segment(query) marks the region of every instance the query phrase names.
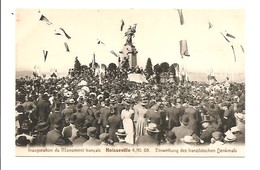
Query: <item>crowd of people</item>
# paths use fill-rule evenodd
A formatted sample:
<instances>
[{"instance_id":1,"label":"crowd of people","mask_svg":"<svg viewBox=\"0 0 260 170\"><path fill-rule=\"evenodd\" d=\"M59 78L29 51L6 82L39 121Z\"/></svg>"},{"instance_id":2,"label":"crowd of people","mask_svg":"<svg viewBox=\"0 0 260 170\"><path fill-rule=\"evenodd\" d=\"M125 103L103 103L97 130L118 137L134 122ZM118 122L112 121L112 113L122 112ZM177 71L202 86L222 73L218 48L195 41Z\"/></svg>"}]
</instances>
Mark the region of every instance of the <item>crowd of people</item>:
<instances>
[{"instance_id":1,"label":"crowd of people","mask_svg":"<svg viewBox=\"0 0 260 170\"><path fill-rule=\"evenodd\" d=\"M193 145L244 145L245 141L245 87L244 83L227 82L216 83L209 85L206 83L193 81L180 84L167 82L165 83L156 83L156 81L145 83L140 83L132 82L127 79L127 72L122 73L118 71L114 73L107 73L102 78L102 82L90 69L83 74L74 76L43 78L39 77L30 78L30 77L16 79L16 131L15 138L17 147L34 146L85 146L83 147L104 145L111 146L121 146L180 145L184 144Z\"/></svg>"}]
</instances>

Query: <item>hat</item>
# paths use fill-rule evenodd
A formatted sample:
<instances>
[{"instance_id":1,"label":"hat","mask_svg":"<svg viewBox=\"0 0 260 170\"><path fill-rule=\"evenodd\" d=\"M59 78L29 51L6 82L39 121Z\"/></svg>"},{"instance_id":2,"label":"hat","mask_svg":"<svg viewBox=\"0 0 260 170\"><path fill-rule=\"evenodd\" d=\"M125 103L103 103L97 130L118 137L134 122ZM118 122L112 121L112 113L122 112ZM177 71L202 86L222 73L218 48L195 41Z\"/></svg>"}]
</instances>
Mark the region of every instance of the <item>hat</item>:
<instances>
[{"instance_id":1,"label":"hat","mask_svg":"<svg viewBox=\"0 0 260 170\"><path fill-rule=\"evenodd\" d=\"M179 97L176 101L176 103L181 103L181 99Z\"/></svg>"},{"instance_id":2,"label":"hat","mask_svg":"<svg viewBox=\"0 0 260 170\"><path fill-rule=\"evenodd\" d=\"M166 135L167 139L170 143L174 143L176 140L176 136L174 131L169 131Z\"/></svg>"},{"instance_id":3,"label":"hat","mask_svg":"<svg viewBox=\"0 0 260 170\"><path fill-rule=\"evenodd\" d=\"M35 126L37 127L35 127L38 132L42 132L48 129L49 128L49 124L48 126L47 122L40 122Z\"/></svg>"},{"instance_id":4,"label":"hat","mask_svg":"<svg viewBox=\"0 0 260 170\"><path fill-rule=\"evenodd\" d=\"M115 104L117 102L113 99L111 99L110 102L110 104Z\"/></svg>"},{"instance_id":5,"label":"hat","mask_svg":"<svg viewBox=\"0 0 260 170\"><path fill-rule=\"evenodd\" d=\"M30 142L31 141L27 139L26 136L20 136L16 141L16 145L19 146L27 146Z\"/></svg>"},{"instance_id":6,"label":"hat","mask_svg":"<svg viewBox=\"0 0 260 170\"><path fill-rule=\"evenodd\" d=\"M245 115L241 113L235 113L234 115L236 119L241 120L239 121L244 121L245 119Z\"/></svg>"},{"instance_id":7,"label":"hat","mask_svg":"<svg viewBox=\"0 0 260 170\"><path fill-rule=\"evenodd\" d=\"M184 138L180 138L181 141L185 143L195 143L199 142L197 141L191 136L185 136Z\"/></svg>"},{"instance_id":8,"label":"hat","mask_svg":"<svg viewBox=\"0 0 260 170\"><path fill-rule=\"evenodd\" d=\"M63 125L62 120L63 119L58 119L58 121L57 119L53 125L54 128L58 128L62 126Z\"/></svg>"},{"instance_id":9,"label":"hat","mask_svg":"<svg viewBox=\"0 0 260 170\"><path fill-rule=\"evenodd\" d=\"M235 126L231 128L231 132L234 133L232 132L237 132L242 131L236 126Z\"/></svg>"},{"instance_id":10,"label":"hat","mask_svg":"<svg viewBox=\"0 0 260 170\"><path fill-rule=\"evenodd\" d=\"M189 117L187 115L183 115L181 119L181 121L185 126L188 125L189 121Z\"/></svg>"},{"instance_id":11,"label":"hat","mask_svg":"<svg viewBox=\"0 0 260 170\"><path fill-rule=\"evenodd\" d=\"M150 132L158 133L160 131L157 129L157 125L154 123L149 123L147 127L145 127L146 130Z\"/></svg>"},{"instance_id":12,"label":"hat","mask_svg":"<svg viewBox=\"0 0 260 170\"><path fill-rule=\"evenodd\" d=\"M222 133L217 131L212 133L212 137L216 140L220 140L222 137Z\"/></svg>"},{"instance_id":13,"label":"hat","mask_svg":"<svg viewBox=\"0 0 260 170\"><path fill-rule=\"evenodd\" d=\"M139 103L144 106L148 104L148 100L146 99L141 99L143 100Z\"/></svg>"},{"instance_id":14,"label":"hat","mask_svg":"<svg viewBox=\"0 0 260 170\"><path fill-rule=\"evenodd\" d=\"M84 126L80 128L79 127L78 134L81 136L85 136L89 133L87 133L87 128L88 127Z\"/></svg>"},{"instance_id":15,"label":"hat","mask_svg":"<svg viewBox=\"0 0 260 170\"><path fill-rule=\"evenodd\" d=\"M127 136L126 131L123 129L118 129L118 130L115 134L119 136Z\"/></svg>"},{"instance_id":16,"label":"hat","mask_svg":"<svg viewBox=\"0 0 260 170\"><path fill-rule=\"evenodd\" d=\"M67 104L74 104L75 103L74 99L68 99L64 102Z\"/></svg>"},{"instance_id":17,"label":"hat","mask_svg":"<svg viewBox=\"0 0 260 170\"><path fill-rule=\"evenodd\" d=\"M87 132L89 135L97 133L96 132L97 128L95 127L89 127L88 129L87 127Z\"/></svg>"},{"instance_id":18,"label":"hat","mask_svg":"<svg viewBox=\"0 0 260 170\"><path fill-rule=\"evenodd\" d=\"M83 107L84 106L80 103L79 103L76 108L78 109L76 110L81 110Z\"/></svg>"},{"instance_id":19,"label":"hat","mask_svg":"<svg viewBox=\"0 0 260 170\"><path fill-rule=\"evenodd\" d=\"M70 120L70 123L74 124L77 118L77 115L75 114L71 114L70 117L69 122Z\"/></svg>"},{"instance_id":20,"label":"hat","mask_svg":"<svg viewBox=\"0 0 260 170\"><path fill-rule=\"evenodd\" d=\"M21 104L17 106L16 109L17 112L21 113L25 111L25 107L24 109L23 104L22 106Z\"/></svg>"},{"instance_id":21,"label":"hat","mask_svg":"<svg viewBox=\"0 0 260 170\"><path fill-rule=\"evenodd\" d=\"M210 115L203 115L201 123L207 122L211 122L210 117Z\"/></svg>"},{"instance_id":22,"label":"hat","mask_svg":"<svg viewBox=\"0 0 260 170\"><path fill-rule=\"evenodd\" d=\"M236 136L232 133L227 133L226 137L224 139L225 141L230 142L235 141L236 140Z\"/></svg>"},{"instance_id":23,"label":"hat","mask_svg":"<svg viewBox=\"0 0 260 170\"><path fill-rule=\"evenodd\" d=\"M108 133L103 133L99 135L99 139L102 141L106 141L108 139L109 135Z\"/></svg>"}]
</instances>

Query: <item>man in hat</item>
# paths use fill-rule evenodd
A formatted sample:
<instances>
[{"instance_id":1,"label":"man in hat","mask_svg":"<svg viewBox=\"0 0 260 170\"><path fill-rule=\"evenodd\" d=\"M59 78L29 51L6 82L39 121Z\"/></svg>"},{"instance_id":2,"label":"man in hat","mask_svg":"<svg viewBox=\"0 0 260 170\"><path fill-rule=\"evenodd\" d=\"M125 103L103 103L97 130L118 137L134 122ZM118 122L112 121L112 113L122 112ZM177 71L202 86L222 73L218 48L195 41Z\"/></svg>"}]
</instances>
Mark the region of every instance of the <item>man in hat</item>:
<instances>
[{"instance_id":1,"label":"man in hat","mask_svg":"<svg viewBox=\"0 0 260 170\"><path fill-rule=\"evenodd\" d=\"M180 117L180 112L179 108L178 110L176 106L172 106L171 103L168 103L164 109L166 113L166 115L168 118L168 125L167 129L170 130L174 129L173 128L173 127L177 127L180 126L180 121L179 123Z\"/></svg>"},{"instance_id":2,"label":"man in hat","mask_svg":"<svg viewBox=\"0 0 260 170\"><path fill-rule=\"evenodd\" d=\"M69 125L64 127L62 132L62 136L63 134L64 138L68 138L72 143L77 136L77 132L78 130L75 126L75 122L77 119L77 118L76 114L72 114L70 117L70 123Z\"/></svg>"},{"instance_id":3,"label":"man in hat","mask_svg":"<svg viewBox=\"0 0 260 170\"><path fill-rule=\"evenodd\" d=\"M160 146L170 146L174 145L174 144L176 140L176 136L174 131L169 131L167 132L166 133L165 137L166 141L165 142L160 144Z\"/></svg>"},{"instance_id":4,"label":"man in hat","mask_svg":"<svg viewBox=\"0 0 260 170\"><path fill-rule=\"evenodd\" d=\"M65 101L66 107L66 108L61 112L65 119L65 125L69 125L69 121L71 114L75 113L77 111L75 107L74 108L74 103L75 103L74 99L68 99Z\"/></svg>"},{"instance_id":5,"label":"man in hat","mask_svg":"<svg viewBox=\"0 0 260 170\"><path fill-rule=\"evenodd\" d=\"M105 106L103 107L101 107L101 109L97 111L96 115L97 114L100 115L101 122L100 127L100 133L105 133L106 131L106 127L108 124L108 118L110 115L110 106L109 108L110 104L109 101L105 101Z\"/></svg>"},{"instance_id":6,"label":"man in hat","mask_svg":"<svg viewBox=\"0 0 260 170\"><path fill-rule=\"evenodd\" d=\"M100 143L101 141L100 146L107 146L108 145L108 141L109 135L108 133L103 133L99 135Z\"/></svg>"},{"instance_id":7,"label":"man in hat","mask_svg":"<svg viewBox=\"0 0 260 170\"><path fill-rule=\"evenodd\" d=\"M30 144L30 140L29 140L24 136L19 136L16 141L16 146L19 147L25 147L29 145Z\"/></svg>"},{"instance_id":8,"label":"man in hat","mask_svg":"<svg viewBox=\"0 0 260 170\"><path fill-rule=\"evenodd\" d=\"M155 123L149 123L147 127L145 128L147 132L147 135L145 135L139 136L136 142L137 146L158 146L159 144L159 142L155 137L156 134L159 133L159 129L158 131L157 126Z\"/></svg>"},{"instance_id":9,"label":"man in hat","mask_svg":"<svg viewBox=\"0 0 260 170\"><path fill-rule=\"evenodd\" d=\"M204 144L209 144L211 143L212 133L216 131L217 131L212 125L210 118L210 116L208 115L204 115L202 118L201 125L203 129L200 136L200 139L204 141Z\"/></svg>"},{"instance_id":10,"label":"man in hat","mask_svg":"<svg viewBox=\"0 0 260 170\"><path fill-rule=\"evenodd\" d=\"M77 132L77 136L73 141L73 146L83 146L83 142L84 144L89 138L88 134L87 133L87 128L86 126L82 126L82 128L81 126Z\"/></svg>"},{"instance_id":11,"label":"man in hat","mask_svg":"<svg viewBox=\"0 0 260 170\"><path fill-rule=\"evenodd\" d=\"M108 124L107 128L108 126L109 139L113 140L114 142L118 142L118 139L115 134L118 130L119 129L123 127L121 119L118 115L117 112L118 114L117 109L117 107L113 106L115 107L111 107L110 112L111 110L111 115L108 119Z\"/></svg>"},{"instance_id":12,"label":"man in hat","mask_svg":"<svg viewBox=\"0 0 260 170\"><path fill-rule=\"evenodd\" d=\"M221 132L217 131L215 132L213 132L212 135L211 142L209 146L219 146L224 145L223 140L223 134Z\"/></svg>"},{"instance_id":13,"label":"man in hat","mask_svg":"<svg viewBox=\"0 0 260 170\"><path fill-rule=\"evenodd\" d=\"M114 146L123 147L129 147L133 146L129 144L125 141L125 139L127 135L124 129L118 129L116 133L115 134L118 139L118 142L114 143Z\"/></svg>"},{"instance_id":14,"label":"man in hat","mask_svg":"<svg viewBox=\"0 0 260 170\"><path fill-rule=\"evenodd\" d=\"M197 135L199 135L199 129L198 124L200 123L198 123L200 118L198 117L200 117L199 113L195 108L193 99L189 99L188 104L188 106L185 110L184 114L187 115L188 115L189 119L188 127L193 130L193 132Z\"/></svg>"},{"instance_id":15,"label":"man in hat","mask_svg":"<svg viewBox=\"0 0 260 170\"><path fill-rule=\"evenodd\" d=\"M231 128L230 131L236 136L236 140L235 143L239 145L244 144L245 144L245 136L242 132L240 128L237 126L235 126Z\"/></svg>"},{"instance_id":16,"label":"man in hat","mask_svg":"<svg viewBox=\"0 0 260 170\"><path fill-rule=\"evenodd\" d=\"M39 100L39 101L37 105L36 111L36 115L38 115L38 120L43 122L47 122L48 117L51 111L51 105L48 99L49 98L47 94L45 94L42 96L42 100Z\"/></svg>"},{"instance_id":17,"label":"man in hat","mask_svg":"<svg viewBox=\"0 0 260 170\"><path fill-rule=\"evenodd\" d=\"M89 137L89 140L83 143L83 146L99 146L101 143L101 141L96 138L97 134L96 136L97 132L97 128L95 127L91 127L87 128L87 133Z\"/></svg>"},{"instance_id":18,"label":"man in hat","mask_svg":"<svg viewBox=\"0 0 260 170\"><path fill-rule=\"evenodd\" d=\"M171 130L174 132L175 132L176 136L176 144L180 144L182 143L180 139L185 137L186 136L193 136L195 138L199 138L193 131L193 130L188 127L189 121L189 117L187 115L183 115L181 118L180 123L181 125L179 127L175 127Z\"/></svg>"},{"instance_id":19,"label":"man in hat","mask_svg":"<svg viewBox=\"0 0 260 170\"><path fill-rule=\"evenodd\" d=\"M34 145L37 146L45 146L46 144L46 139L47 133L49 130L49 126L47 122L40 122L36 125L35 129L36 129L38 133L33 142Z\"/></svg>"},{"instance_id":20,"label":"man in hat","mask_svg":"<svg viewBox=\"0 0 260 170\"><path fill-rule=\"evenodd\" d=\"M56 146L54 145L62 146L67 145L69 144L64 137L63 137L61 132L63 128L63 122L61 118L60 120L56 120L53 125L54 129L53 129L47 133L46 140L46 146Z\"/></svg>"},{"instance_id":21,"label":"man in hat","mask_svg":"<svg viewBox=\"0 0 260 170\"><path fill-rule=\"evenodd\" d=\"M64 125L65 119L61 113L60 110L60 103L56 103L55 106L54 110L50 113L52 114L49 114L47 121L48 125L50 126L50 130L54 129L53 125L55 121L60 120L62 120L63 127Z\"/></svg>"}]
</instances>

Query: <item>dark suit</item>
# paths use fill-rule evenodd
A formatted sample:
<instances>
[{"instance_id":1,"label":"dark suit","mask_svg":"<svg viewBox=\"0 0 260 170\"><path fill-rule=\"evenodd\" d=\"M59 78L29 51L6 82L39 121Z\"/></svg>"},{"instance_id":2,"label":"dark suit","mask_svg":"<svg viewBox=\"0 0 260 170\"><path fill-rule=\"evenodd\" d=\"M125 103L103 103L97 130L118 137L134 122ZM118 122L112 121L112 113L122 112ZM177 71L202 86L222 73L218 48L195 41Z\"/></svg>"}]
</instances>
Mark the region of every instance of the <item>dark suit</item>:
<instances>
[{"instance_id":1,"label":"dark suit","mask_svg":"<svg viewBox=\"0 0 260 170\"><path fill-rule=\"evenodd\" d=\"M191 107L189 107L185 109L185 113L184 114L188 115L189 119L189 122L188 127L193 130L194 133L198 135L199 133L199 127L198 123L199 117L199 112L194 108L190 106Z\"/></svg>"},{"instance_id":2,"label":"dark suit","mask_svg":"<svg viewBox=\"0 0 260 170\"><path fill-rule=\"evenodd\" d=\"M36 109L36 113L39 117L38 118L39 121L47 122L47 119L50 113L51 109L50 107L51 105L49 101L48 101L43 100L39 101Z\"/></svg>"},{"instance_id":3,"label":"dark suit","mask_svg":"<svg viewBox=\"0 0 260 170\"><path fill-rule=\"evenodd\" d=\"M208 126L207 128L203 130L200 136L200 139L204 141L204 144L210 144L211 143L212 133L216 131L216 129L211 126Z\"/></svg>"},{"instance_id":4,"label":"dark suit","mask_svg":"<svg viewBox=\"0 0 260 170\"><path fill-rule=\"evenodd\" d=\"M76 109L72 106L68 106L70 107L66 107L63 111L62 109L62 112L61 112L65 119L66 126L67 125L69 125L69 120L71 115L76 112Z\"/></svg>"},{"instance_id":5,"label":"dark suit","mask_svg":"<svg viewBox=\"0 0 260 170\"><path fill-rule=\"evenodd\" d=\"M108 107L105 107L101 108L98 112L100 113L101 123L101 127L103 128L99 129L102 131L99 133L105 133L106 124L107 126L108 124L108 118L110 115L110 109Z\"/></svg>"},{"instance_id":6,"label":"dark suit","mask_svg":"<svg viewBox=\"0 0 260 170\"><path fill-rule=\"evenodd\" d=\"M139 136L136 142L137 146L147 146L145 145L150 146L155 146L159 145L159 141L151 136L147 135L141 135L143 136Z\"/></svg>"},{"instance_id":7,"label":"dark suit","mask_svg":"<svg viewBox=\"0 0 260 170\"><path fill-rule=\"evenodd\" d=\"M168 130L170 130L174 127L176 127L180 126L180 120L179 122L180 117L180 113L179 109L177 109L174 105L173 107L169 107L165 108L166 114L167 115L169 119L168 122L169 120L168 126Z\"/></svg>"},{"instance_id":8,"label":"dark suit","mask_svg":"<svg viewBox=\"0 0 260 170\"><path fill-rule=\"evenodd\" d=\"M109 132L108 131L109 135L109 139L113 140L114 142L118 142L117 136L115 134L119 128L120 129L122 126L122 122L120 117L116 115L113 115L108 118Z\"/></svg>"},{"instance_id":9,"label":"dark suit","mask_svg":"<svg viewBox=\"0 0 260 170\"><path fill-rule=\"evenodd\" d=\"M55 111L54 113L50 114L49 114L47 122L49 124L49 128L50 130L54 129L53 126L54 123L58 120L62 119L63 123L64 126L65 120L63 116L59 111Z\"/></svg>"},{"instance_id":10,"label":"dark suit","mask_svg":"<svg viewBox=\"0 0 260 170\"><path fill-rule=\"evenodd\" d=\"M46 140L46 146L47 146L62 145L60 146L65 145L66 145L66 143L63 137L62 136L61 132L55 129L52 130L47 133Z\"/></svg>"}]
</instances>

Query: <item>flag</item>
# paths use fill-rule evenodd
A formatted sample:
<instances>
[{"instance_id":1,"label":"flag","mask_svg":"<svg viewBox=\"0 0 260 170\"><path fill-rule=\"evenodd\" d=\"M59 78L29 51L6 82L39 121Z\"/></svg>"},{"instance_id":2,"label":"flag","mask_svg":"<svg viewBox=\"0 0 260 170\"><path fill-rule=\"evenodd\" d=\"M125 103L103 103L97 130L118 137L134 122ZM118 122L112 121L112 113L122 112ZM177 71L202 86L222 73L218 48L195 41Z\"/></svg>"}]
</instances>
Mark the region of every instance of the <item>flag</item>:
<instances>
[{"instance_id":1,"label":"flag","mask_svg":"<svg viewBox=\"0 0 260 170\"><path fill-rule=\"evenodd\" d=\"M242 51L244 54L244 49L242 45L240 45Z\"/></svg>"},{"instance_id":2,"label":"flag","mask_svg":"<svg viewBox=\"0 0 260 170\"><path fill-rule=\"evenodd\" d=\"M61 35L61 33L55 33L55 35Z\"/></svg>"},{"instance_id":3,"label":"flag","mask_svg":"<svg viewBox=\"0 0 260 170\"><path fill-rule=\"evenodd\" d=\"M68 44L65 42L64 43L66 50L66 52L70 52Z\"/></svg>"},{"instance_id":4,"label":"flag","mask_svg":"<svg viewBox=\"0 0 260 170\"><path fill-rule=\"evenodd\" d=\"M112 50L110 52L117 57L120 56Z\"/></svg>"},{"instance_id":5,"label":"flag","mask_svg":"<svg viewBox=\"0 0 260 170\"><path fill-rule=\"evenodd\" d=\"M125 25L124 20L121 19L121 22L120 31L122 31L124 26Z\"/></svg>"},{"instance_id":6,"label":"flag","mask_svg":"<svg viewBox=\"0 0 260 170\"><path fill-rule=\"evenodd\" d=\"M236 58L235 51L233 45L231 45L232 50L234 55L234 60L236 63Z\"/></svg>"},{"instance_id":7,"label":"flag","mask_svg":"<svg viewBox=\"0 0 260 170\"><path fill-rule=\"evenodd\" d=\"M46 61L48 53L48 51L43 50L44 59L44 63Z\"/></svg>"},{"instance_id":8,"label":"flag","mask_svg":"<svg viewBox=\"0 0 260 170\"><path fill-rule=\"evenodd\" d=\"M105 43L98 39L96 40L98 40L97 44L101 44L105 45Z\"/></svg>"},{"instance_id":9,"label":"flag","mask_svg":"<svg viewBox=\"0 0 260 170\"><path fill-rule=\"evenodd\" d=\"M43 15L42 14L39 20L42 21L44 21L49 25L53 24Z\"/></svg>"},{"instance_id":10,"label":"flag","mask_svg":"<svg viewBox=\"0 0 260 170\"><path fill-rule=\"evenodd\" d=\"M227 36L231 38L235 39L235 36L232 35L228 33L226 33L226 37Z\"/></svg>"},{"instance_id":11,"label":"flag","mask_svg":"<svg viewBox=\"0 0 260 170\"><path fill-rule=\"evenodd\" d=\"M177 9L179 16L181 25L185 24L184 23L184 19L182 11L182 9Z\"/></svg>"},{"instance_id":12,"label":"flag","mask_svg":"<svg viewBox=\"0 0 260 170\"><path fill-rule=\"evenodd\" d=\"M70 39L72 38L67 34L63 28L60 28L61 31L62 29L62 31L67 38Z\"/></svg>"},{"instance_id":13,"label":"flag","mask_svg":"<svg viewBox=\"0 0 260 170\"><path fill-rule=\"evenodd\" d=\"M220 32L226 41L230 43L230 39L229 41L228 38L221 32Z\"/></svg>"},{"instance_id":14,"label":"flag","mask_svg":"<svg viewBox=\"0 0 260 170\"><path fill-rule=\"evenodd\" d=\"M95 68L95 53L93 53L92 66L92 68L96 69Z\"/></svg>"},{"instance_id":15,"label":"flag","mask_svg":"<svg viewBox=\"0 0 260 170\"><path fill-rule=\"evenodd\" d=\"M185 40L181 40L180 43L180 53L183 59L183 55L186 56L190 56L188 50L187 41Z\"/></svg>"},{"instance_id":16,"label":"flag","mask_svg":"<svg viewBox=\"0 0 260 170\"><path fill-rule=\"evenodd\" d=\"M208 22L209 26L208 30L209 29L214 27L213 26L211 22Z\"/></svg>"}]
</instances>

